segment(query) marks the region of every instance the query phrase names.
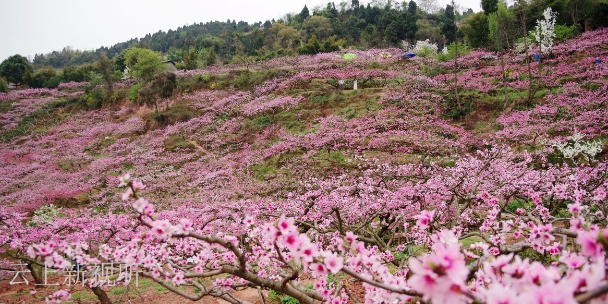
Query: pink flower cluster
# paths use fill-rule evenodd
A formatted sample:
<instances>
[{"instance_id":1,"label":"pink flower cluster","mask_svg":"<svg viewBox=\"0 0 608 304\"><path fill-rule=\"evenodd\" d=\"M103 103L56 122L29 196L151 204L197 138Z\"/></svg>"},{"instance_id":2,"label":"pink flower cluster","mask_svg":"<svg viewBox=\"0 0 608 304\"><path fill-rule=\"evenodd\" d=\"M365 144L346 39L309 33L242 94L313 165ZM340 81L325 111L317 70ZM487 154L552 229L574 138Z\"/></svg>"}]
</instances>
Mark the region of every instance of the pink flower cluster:
<instances>
[{"instance_id":1,"label":"pink flower cluster","mask_svg":"<svg viewBox=\"0 0 608 304\"><path fill-rule=\"evenodd\" d=\"M252 116L257 115L261 113L271 112L275 112L288 109L296 105L304 99L303 97L281 96L276 97L272 97L262 96L264 97L259 97L246 104L242 105L242 112L244 116Z\"/></svg>"}]
</instances>

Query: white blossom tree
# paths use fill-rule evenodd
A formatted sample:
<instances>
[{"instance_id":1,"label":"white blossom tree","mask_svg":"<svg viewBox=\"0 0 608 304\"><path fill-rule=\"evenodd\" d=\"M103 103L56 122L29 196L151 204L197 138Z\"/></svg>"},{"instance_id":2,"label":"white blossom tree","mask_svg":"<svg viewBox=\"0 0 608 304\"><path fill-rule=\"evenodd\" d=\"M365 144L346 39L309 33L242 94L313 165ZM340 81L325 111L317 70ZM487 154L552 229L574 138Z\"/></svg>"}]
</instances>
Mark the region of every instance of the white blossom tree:
<instances>
[{"instance_id":1,"label":"white blossom tree","mask_svg":"<svg viewBox=\"0 0 608 304\"><path fill-rule=\"evenodd\" d=\"M537 26L533 29L533 34L538 45L540 54L550 52L553 46L553 42L555 37L555 25L557 16L557 12L552 11L551 7L547 7L543 13L543 19L537 19Z\"/></svg>"}]
</instances>

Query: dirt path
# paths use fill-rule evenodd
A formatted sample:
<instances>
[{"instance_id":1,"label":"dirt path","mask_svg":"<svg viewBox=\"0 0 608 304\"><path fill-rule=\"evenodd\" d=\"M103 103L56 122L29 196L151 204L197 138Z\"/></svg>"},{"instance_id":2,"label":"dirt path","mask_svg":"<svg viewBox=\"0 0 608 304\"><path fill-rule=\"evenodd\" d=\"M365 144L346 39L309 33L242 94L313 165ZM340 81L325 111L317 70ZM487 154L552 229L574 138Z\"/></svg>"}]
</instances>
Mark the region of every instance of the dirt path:
<instances>
[{"instance_id":1,"label":"dirt path","mask_svg":"<svg viewBox=\"0 0 608 304\"><path fill-rule=\"evenodd\" d=\"M207 150L198 144L196 141L192 140L189 140L187 141L199 150L207 155L209 155L215 158L217 158L217 155Z\"/></svg>"}]
</instances>

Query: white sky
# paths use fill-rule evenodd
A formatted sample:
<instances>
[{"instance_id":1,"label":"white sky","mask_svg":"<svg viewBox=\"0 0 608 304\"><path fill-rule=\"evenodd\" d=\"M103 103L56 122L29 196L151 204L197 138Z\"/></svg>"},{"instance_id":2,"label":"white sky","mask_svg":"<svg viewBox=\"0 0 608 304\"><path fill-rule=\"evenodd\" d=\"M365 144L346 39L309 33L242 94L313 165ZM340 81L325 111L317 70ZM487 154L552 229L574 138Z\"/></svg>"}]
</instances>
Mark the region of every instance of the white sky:
<instances>
[{"instance_id":1,"label":"white sky","mask_svg":"<svg viewBox=\"0 0 608 304\"><path fill-rule=\"evenodd\" d=\"M311 9L320 5L325 6L328 0L173 0L166 1L150 0L105 0L101 1L83 0L0 0L0 62L13 54L20 54L33 59L34 53L48 53L54 50L60 51L67 45L75 49L88 50L95 49L101 46L108 46L134 38L141 38L147 34L176 28L184 25L217 20L222 21L229 19L243 20L251 23L279 18L290 12L298 14L305 4ZM480 0L458 0L460 8L469 8L478 11ZM443 7L450 0L437 0ZM337 8L341 0L333 0ZM360 3L371 2L364 0Z\"/></svg>"}]
</instances>

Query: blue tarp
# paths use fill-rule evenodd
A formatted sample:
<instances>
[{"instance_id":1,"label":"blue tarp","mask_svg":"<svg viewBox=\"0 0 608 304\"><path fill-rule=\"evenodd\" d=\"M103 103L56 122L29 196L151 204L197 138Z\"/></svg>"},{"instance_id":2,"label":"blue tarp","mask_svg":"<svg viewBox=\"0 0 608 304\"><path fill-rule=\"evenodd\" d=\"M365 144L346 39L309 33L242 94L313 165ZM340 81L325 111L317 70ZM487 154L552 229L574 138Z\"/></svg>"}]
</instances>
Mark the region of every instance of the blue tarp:
<instances>
[{"instance_id":1,"label":"blue tarp","mask_svg":"<svg viewBox=\"0 0 608 304\"><path fill-rule=\"evenodd\" d=\"M411 59L412 58L416 56L416 54L411 52L404 52L406 53L402 53L400 56L401 58L405 58L406 57Z\"/></svg>"}]
</instances>

